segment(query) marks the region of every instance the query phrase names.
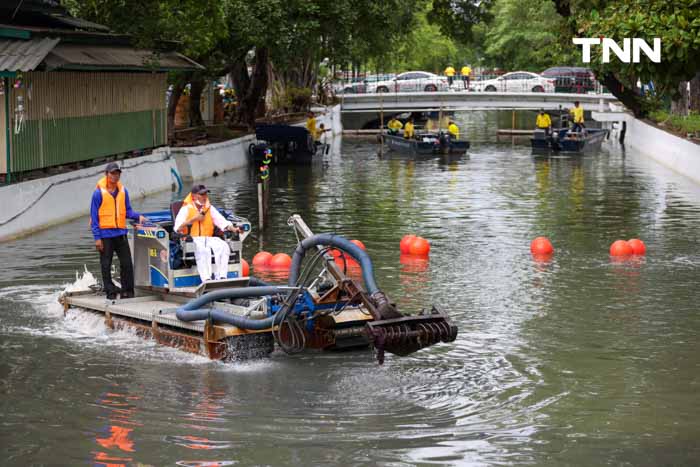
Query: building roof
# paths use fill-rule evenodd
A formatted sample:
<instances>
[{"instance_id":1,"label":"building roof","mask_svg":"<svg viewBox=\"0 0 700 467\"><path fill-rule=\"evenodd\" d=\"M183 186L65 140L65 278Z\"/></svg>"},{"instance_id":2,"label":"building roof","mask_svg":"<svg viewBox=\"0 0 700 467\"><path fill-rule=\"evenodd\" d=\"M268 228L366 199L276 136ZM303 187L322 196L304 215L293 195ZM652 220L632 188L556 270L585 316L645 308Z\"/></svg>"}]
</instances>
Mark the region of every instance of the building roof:
<instances>
[{"instance_id":1,"label":"building roof","mask_svg":"<svg viewBox=\"0 0 700 467\"><path fill-rule=\"evenodd\" d=\"M48 38L37 38L26 40L0 39L0 71L31 71L37 68L58 43L60 39Z\"/></svg>"},{"instance_id":2,"label":"building roof","mask_svg":"<svg viewBox=\"0 0 700 467\"><path fill-rule=\"evenodd\" d=\"M138 71L194 70L203 68L199 64L176 52L168 52L158 53L148 50L128 47L74 44L70 43L64 44L57 38L35 38L27 40L0 39L0 72L26 72L38 69L45 70L84 70L103 71L107 70Z\"/></svg>"},{"instance_id":3,"label":"building roof","mask_svg":"<svg viewBox=\"0 0 700 467\"><path fill-rule=\"evenodd\" d=\"M183 70L194 70L203 68L199 64L176 52L169 52L157 53L150 50L136 49L129 47L101 46L73 44L58 44L46 58L45 63L48 70L134 70L139 71L143 70L154 71Z\"/></svg>"}]
</instances>

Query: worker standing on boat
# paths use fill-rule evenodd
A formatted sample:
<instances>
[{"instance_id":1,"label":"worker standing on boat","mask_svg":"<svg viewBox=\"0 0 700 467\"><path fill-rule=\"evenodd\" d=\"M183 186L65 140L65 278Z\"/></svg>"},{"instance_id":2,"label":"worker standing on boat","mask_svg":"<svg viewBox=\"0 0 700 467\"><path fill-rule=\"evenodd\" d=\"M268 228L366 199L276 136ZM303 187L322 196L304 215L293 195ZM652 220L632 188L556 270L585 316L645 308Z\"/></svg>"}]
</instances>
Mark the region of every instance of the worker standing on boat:
<instances>
[{"instance_id":1,"label":"worker standing on boat","mask_svg":"<svg viewBox=\"0 0 700 467\"><path fill-rule=\"evenodd\" d=\"M121 170L117 163L112 162L106 165L105 176L100 179L92 196L90 224L94 239L96 248L100 255L100 263L103 286L107 299L113 300L117 298L119 292L122 299L134 297L134 278L133 267L129 245L127 238L127 218L143 223L148 219L132 210L128 192L120 182ZM120 272L121 290L113 283L111 275L111 267L114 253L116 253L120 264Z\"/></svg>"},{"instance_id":2,"label":"worker standing on boat","mask_svg":"<svg viewBox=\"0 0 700 467\"><path fill-rule=\"evenodd\" d=\"M448 131L450 135L450 137L456 140L460 139L459 138L459 128L455 123L455 122L450 120L448 126Z\"/></svg>"},{"instance_id":3,"label":"worker standing on boat","mask_svg":"<svg viewBox=\"0 0 700 467\"><path fill-rule=\"evenodd\" d=\"M413 121L413 117L409 117L409 118L405 125L404 126L403 135L405 139L412 139L415 135L415 133Z\"/></svg>"},{"instance_id":4,"label":"worker standing on boat","mask_svg":"<svg viewBox=\"0 0 700 467\"><path fill-rule=\"evenodd\" d=\"M465 90L468 90L470 85L470 79L471 71L472 71L468 64L466 65L461 68L461 75Z\"/></svg>"},{"instance_id":5,"label":"worker standing on boat","mask_svg":"<svg viewBox=\"0 0 700 467\"><path fill-rule=\"evenodd\" d=\"M308 117L306 123L306 128L315 140L319 139L318 138L318 132L316 126L316 121L315 116L313 112L309 112Z\"/></svg>"},{"instance_id":6,"label":"worker standing on boat","mask_svg":"<svg viewBox=\"0 0 700 467\"><path fill-rule=\"evenodd\" d=\"M580 105L579 101L575 101L574 106L570 111L573 121L573 125L572 132L582 132L585 127L584 122L584 110Z\"/></svg>"},{"instance_id":7,"label":"worker standing on boat","mask_svg":"<svg viewBox=\"0 0 700 467\"><path fill-rule=\"evenodd\" d=\"M536 128L540 130L544 130L545 135L549 135L551 130L551 120L550 116L546 113L544 109L540 109L539 113L536 119Z\"/></svg>"},{"instance_id":8,"label":"worker standing on boat","mask_svg":"<svg viewBox=\"0 0 700 467\"><path fill-rule=\"evenodd\" d=\"M394 115L388 123L387 126L389 130L389 134L394 135L398 134L398 131L402 129L403 125Z\"/></svg>"},{"instance_id":9,"label":"worker standing on boat","mask_svg":"<svg viewBox=\"0 0 700 467\"><path fill-rule=\"evenodd\" d=\"M450 63L444 72L447 77L448 81L448 86L451 88L454 78L456 72Z\"/></svg>"},{"instance_id":10,"label":"worker standing on boat","mask_svg":"<svg viewBox=\"0 0 700 467\"><path fill-rule=\"evenodd\" d=\"M228 274L228 264L230 252L228 244L219 237L214 237L214 226L222 230L237 232L238 230L230 221L226 220L216 208L210 204L208 197L209 190L203 185L199 184L192 187L190 202L186 199L176 217L173 229L176 231L191 236L195 245L195 258L198 272L202 282L213 279L226 279ZM214 255L215 271L211 271L211 251Z\"/></svg>"}]
</instances>

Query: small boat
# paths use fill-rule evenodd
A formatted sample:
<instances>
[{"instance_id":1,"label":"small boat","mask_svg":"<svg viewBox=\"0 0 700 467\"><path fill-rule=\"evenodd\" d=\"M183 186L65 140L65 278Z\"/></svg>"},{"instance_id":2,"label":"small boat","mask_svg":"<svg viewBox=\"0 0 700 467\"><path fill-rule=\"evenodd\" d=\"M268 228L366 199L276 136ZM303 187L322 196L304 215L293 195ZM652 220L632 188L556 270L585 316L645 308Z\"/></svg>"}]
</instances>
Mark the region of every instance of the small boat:
<instances>
[{"instance_id":1,"label":"small boat","mask_svg":"<svg viewBox=\"0 0 700 467\"><path fill-rule=\"evenodd\" d=\"M254 143L249 146L249 156L253 162L259 163L266 159L269 149L273 163L296 163L303 164L321 160L327 145L314 140L309 131L303 127L280 124L257 124L256 129L256 137L259 143Z\"/></svg>"},{"instance_id":2,"label":"small boat","mask_svg":"<svg viewBox=\"0 0 700 467\"><path fill-rule=\"evenodd\" d=\"M391 149L399 152L417 156L430 156L443 154L456 155L462 155L466 153L470 146L469 141L450 138L446 133L426 133L417 133L416 139L407 139L400 135L387 134L381 135Z\"/></svg>"},{"instance_id":3,"label":"small boat","mask_svg":"<svg viewBox=\"0 0 700 467\"><path fill-rule=\"evenodd\" d=\"M366 252L345 238L332 234L314 234L297 214L287 220L299 241L294 253L287 284L273 285L243 274L241 256L242 242L250 232L250 222L221 212L239 227L241 232L225 239L231 250L228 279L202 282L197 273L192 238L172 232L174 214L179 209L175 202L169 211L146 213L152 224L134 226L129 233L135 275L136 297L110 300L96 287L69 288L58 297L66 314L75 308L101 314L109 328L135 327L137 334L163 344L224 361L266 357L277 347L290 354L306 349L337 350L374 347L379 364L383 362L385 352L404 356L440 342L454 342L458 329L437 305L414 315L403 315L376 284L371 261ZM361 267L362 284L346 276L331 252L332 248L339 250L344 263L346 255L356 260Z\"/></svg>"},{"instance_id":4,"label":"small boat","mask_svg":"<svg viewBox=\"0 0 700 467\"><path fill-rule=\"evenodd\" d=\"M533 136L530 140L533 151L540 152L575 153L585 153L597 151L608 134L609 130L603 129L586 129L582 132L574 132L567 128L553 130L552 134L548 137L543 130L535 130Z\"/></svg>"}]
</instances>

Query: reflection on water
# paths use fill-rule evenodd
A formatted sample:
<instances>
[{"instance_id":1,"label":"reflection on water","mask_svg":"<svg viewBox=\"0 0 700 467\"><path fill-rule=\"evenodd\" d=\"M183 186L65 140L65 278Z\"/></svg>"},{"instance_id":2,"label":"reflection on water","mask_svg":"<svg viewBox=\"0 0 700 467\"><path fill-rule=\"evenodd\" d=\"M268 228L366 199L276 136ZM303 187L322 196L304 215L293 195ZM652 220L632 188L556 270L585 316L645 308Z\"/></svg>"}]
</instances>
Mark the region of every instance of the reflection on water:
<instances>
[{"instance_id":1,"label":"reflection on water","mask_svg":"<svg viewBox=\"0 0 700 467\"><path fill-rule=\"evenodd\" d=\"M258 250L293 253L297 240L285 220L298 212L315 232L334 232L363 241L374 264L377 282L403 312L413 313L437 303L455 320L461 331L455 343L431 347L406 358L390 358L378 368L370 351L289 355L276 353L268 360L230 366L146 342L128 331L112 332L93 314L72 311L65 319L56 294L85 267L97 273L98 263L85 218L0 246L1 408L4 418L0 430L7 465L46 464L145 465L412 465L416 464L649 465L695 465L700 457L700 402L697 397L700 317L695 286L699 264L700 189L643 158L614 148L589 157L534 158L524 146L475 143L466 158L413 160L391 154L379 157L371 142L347 141L322 164L311 167L275 167L271 175L271 208L264 233L257 229L255 174L243 170L206 180L214 203L249 218L255 228L243 248L249 262ZM648 246L647 257L619 261L608 256L609 245L618 238L642 238ZM409 232L431 241L430 258L400 255L399 241ZM478 113L456 116L469 138L489 133ZM179 195L165 192L133 203L141 211L161 209ZM536 236L548 236L556 249L550 257L532 257L528 245ZM254 270L254 274L272 283L286 283L287 271ZM359 279L360 269L348 261L348 274Z\"/></svg>"}]
</instances>

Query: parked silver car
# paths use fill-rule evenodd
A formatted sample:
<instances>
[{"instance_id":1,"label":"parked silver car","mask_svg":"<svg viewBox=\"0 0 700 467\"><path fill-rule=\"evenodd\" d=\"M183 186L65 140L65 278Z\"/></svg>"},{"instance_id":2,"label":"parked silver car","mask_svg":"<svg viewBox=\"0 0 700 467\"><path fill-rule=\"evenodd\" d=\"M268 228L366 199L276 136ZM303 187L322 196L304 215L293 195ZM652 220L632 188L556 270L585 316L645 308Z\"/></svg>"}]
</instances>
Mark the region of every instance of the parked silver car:
<instances>
[{"instance_id":1,"label":"parked silver car","mask_svg":"<svg viewBox=\"0 0 700 467\"><path fill-rule=\"evenodd\" d=\"M380 81L374 84L372 89L368 89L368 92L425 92L448 91L447 79L429 72L414 71L398 74L395 78L388 80Z\"/></svg>"}]
</instances>

